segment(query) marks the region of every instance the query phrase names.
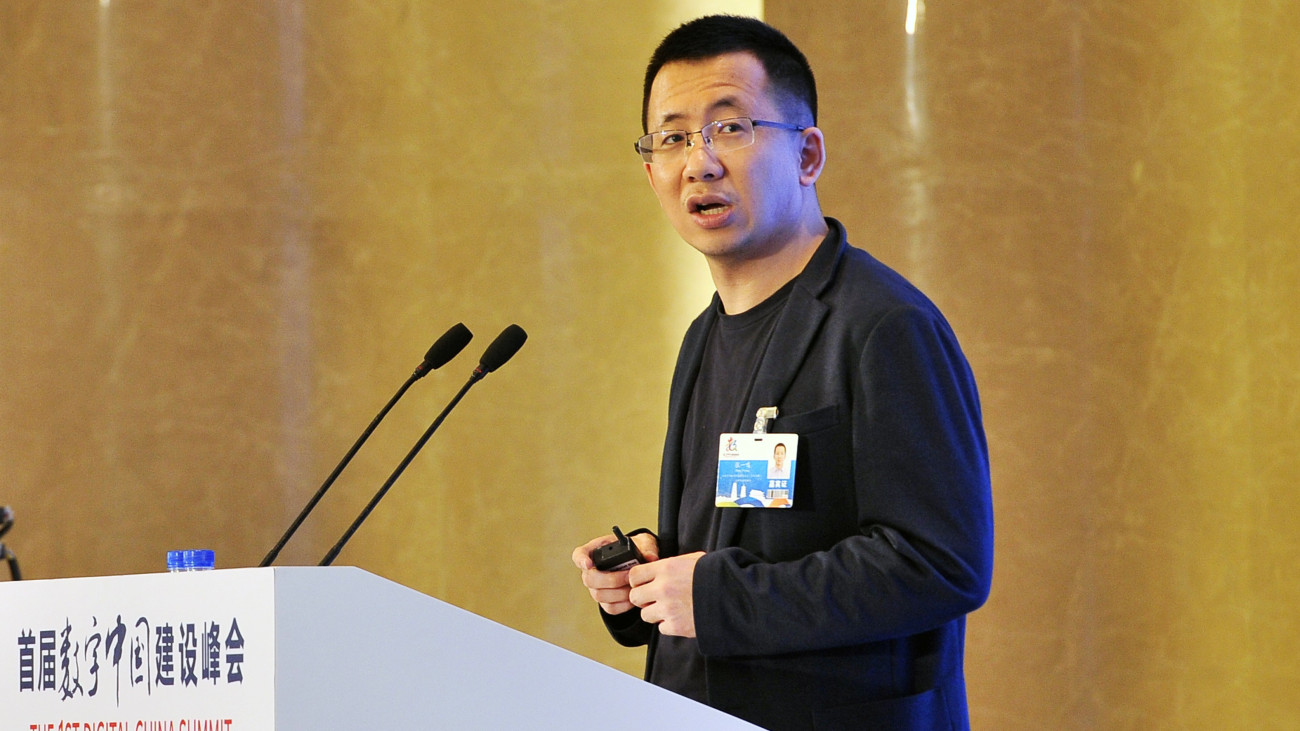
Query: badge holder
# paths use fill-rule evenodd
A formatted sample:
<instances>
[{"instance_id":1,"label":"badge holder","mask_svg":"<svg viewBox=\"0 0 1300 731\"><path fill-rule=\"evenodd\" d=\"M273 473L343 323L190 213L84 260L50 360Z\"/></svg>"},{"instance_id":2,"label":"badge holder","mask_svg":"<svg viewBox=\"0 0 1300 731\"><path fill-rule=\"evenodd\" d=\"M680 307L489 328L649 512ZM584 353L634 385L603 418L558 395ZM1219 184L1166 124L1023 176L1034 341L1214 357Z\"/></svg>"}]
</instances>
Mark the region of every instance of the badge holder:
<instances>
[{"instance_id":1,"label":"badge holder","mask_svg":"<svg viewBox=\"0 0 1300 731\"><path fill-rule=\"evenodd\" d=\"M715 502L716 507L743 508L788 508L793 506L798 442L798 434L767 433L768 424L780 413L777 407L763 407L757 411L753 434L724 434L720 435L717 487Z\"/></svg>"}]
</instances>

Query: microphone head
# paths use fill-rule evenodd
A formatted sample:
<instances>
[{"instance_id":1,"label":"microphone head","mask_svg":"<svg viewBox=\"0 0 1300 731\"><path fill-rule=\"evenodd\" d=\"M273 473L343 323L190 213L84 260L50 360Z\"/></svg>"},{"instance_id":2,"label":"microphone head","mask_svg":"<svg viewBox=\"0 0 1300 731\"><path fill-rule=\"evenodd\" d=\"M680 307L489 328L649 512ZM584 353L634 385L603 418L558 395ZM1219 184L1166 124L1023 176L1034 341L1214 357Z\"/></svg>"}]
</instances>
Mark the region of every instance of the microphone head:
<instances>
[{"instance_id":1,"label":"microphone head","mask_svg":"<svg viewBox=\"0 0 1300 731\"><path fill-rule=\"evenodd\" d=\"M448 362L463 350L473 337L471 331L462 323L457 323L443 334L431 347L425 355L422 367L425 371L437 369Z\"/></svg>"},{"instance_id":2,"label":"microphone head","mask_svg":"<svg viewBox=\"0 0 1300 731\"><path fill-rule=\"evenodd\" d=\"M527 338L527 334L518 324L512 324L501 332L485 351L476 370L482 374L493 372L508 361L522 346Z\"/></svg>"}]
</instances>

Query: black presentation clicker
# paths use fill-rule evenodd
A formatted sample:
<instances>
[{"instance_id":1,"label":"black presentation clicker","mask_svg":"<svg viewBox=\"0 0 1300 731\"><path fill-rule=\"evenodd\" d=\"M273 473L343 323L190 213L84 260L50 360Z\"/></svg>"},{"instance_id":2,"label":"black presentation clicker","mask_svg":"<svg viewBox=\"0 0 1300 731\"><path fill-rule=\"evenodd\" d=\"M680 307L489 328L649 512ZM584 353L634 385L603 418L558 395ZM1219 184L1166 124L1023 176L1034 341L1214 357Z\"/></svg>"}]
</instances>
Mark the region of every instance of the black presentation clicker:
<instances>
[{"instance_id":1,"label":"black presentation clicker","mask_svg":"<svg viewBox=\"0 0 1300 731\"><path fill-rule=\"evenodd\" d=\"M614 526L613 531L617 541L596 548L591 553L591 557L597 569L603 571L621 571L646 561L631 538L623 534L618 527Z\"/></svg>"}]
</instances>

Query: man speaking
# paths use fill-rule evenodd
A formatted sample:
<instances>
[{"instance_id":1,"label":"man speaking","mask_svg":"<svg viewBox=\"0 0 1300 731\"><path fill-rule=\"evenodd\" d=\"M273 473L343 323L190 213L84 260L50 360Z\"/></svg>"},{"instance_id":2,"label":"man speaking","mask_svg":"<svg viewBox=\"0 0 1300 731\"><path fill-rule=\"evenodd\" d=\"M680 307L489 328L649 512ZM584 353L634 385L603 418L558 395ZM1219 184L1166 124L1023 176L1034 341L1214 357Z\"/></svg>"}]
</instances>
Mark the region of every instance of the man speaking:
<instances>
[{"instance_id":1,"label":"man speaking","mask_svg":"<svg viewBox=\"0 0 1300 731\"><path fill-rule=\"evenodd\" d=\"M965 616L985 602L991 585L993 534L987 451L974 377L946 320L925 295L864 251L850 246L844 226L822 214L815 186L826 160L813 76L805 57L782 33L755 19L713 15L684 24L663 39L645 71L642 136L636 143L651 187L677 233L704 256L717 291L712 302L687 330L674 372L660 482L659 533L635 537L647 562L625 570L596 571L589 553L616 538L603 535L575 549L572 557L615 640L630 646L648 644L647 680L770 729L965 729L969 727L963 668ZM767 490L767 463L777 442L797 457L783 493ZM762 474L751 502L727 502L751 472L749 452L759 454Z\"/></svg>"}]
</instances>

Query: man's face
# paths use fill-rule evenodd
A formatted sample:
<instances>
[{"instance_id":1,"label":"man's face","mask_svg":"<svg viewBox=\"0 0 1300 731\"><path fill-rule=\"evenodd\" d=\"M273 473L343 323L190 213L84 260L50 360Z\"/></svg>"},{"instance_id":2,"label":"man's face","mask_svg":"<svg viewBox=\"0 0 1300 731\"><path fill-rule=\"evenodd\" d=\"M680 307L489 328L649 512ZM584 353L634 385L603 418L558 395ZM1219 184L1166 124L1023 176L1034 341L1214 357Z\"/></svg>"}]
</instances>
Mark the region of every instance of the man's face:
<instances>
[{"instance_id":1,"label":"man's face","mask_svg":"<svg viewBox=\"0 0 1300 731\"><path fill-rule=\"evenodd\" d=\"M795 236L802 213L804 187L800 169L800 152L804 133L759 127L752 146L715 153L693 134L693 146L682 156L645 164L650 183L672 225L681 237L711 260L740 260L761 258L779 249ZM785 119L771 94L766 73L758 59L749 53L733 53L699 61L672 62L661 67L653 83L647 109L649 132L672 129L691 132L719 119L739 117L794 123L800 120Z\"/></svg>"},{"instance_id":2,"label":"man's face","mask_svg":"<svg viewBox=\"0 0 1300 731\"><path fill-rule=\"evenodd\" d=\"M786 456L786 448L782 445L778 445L774 451L774 462L777 469L783 468Z\"/></svg>"}]
</instances>

